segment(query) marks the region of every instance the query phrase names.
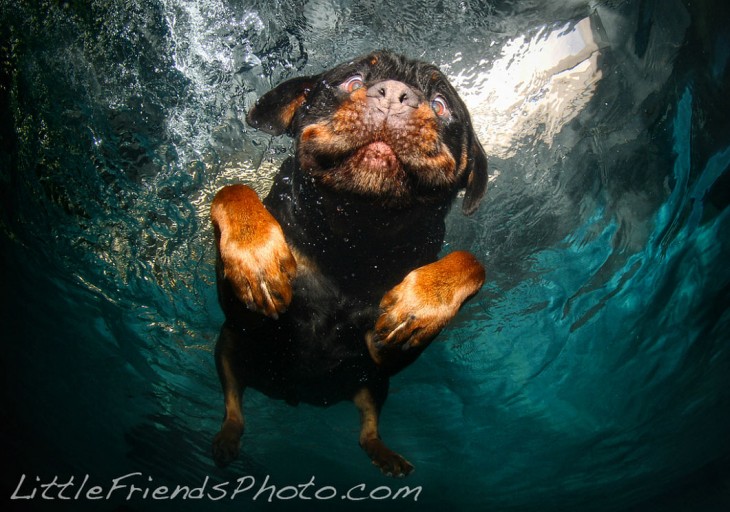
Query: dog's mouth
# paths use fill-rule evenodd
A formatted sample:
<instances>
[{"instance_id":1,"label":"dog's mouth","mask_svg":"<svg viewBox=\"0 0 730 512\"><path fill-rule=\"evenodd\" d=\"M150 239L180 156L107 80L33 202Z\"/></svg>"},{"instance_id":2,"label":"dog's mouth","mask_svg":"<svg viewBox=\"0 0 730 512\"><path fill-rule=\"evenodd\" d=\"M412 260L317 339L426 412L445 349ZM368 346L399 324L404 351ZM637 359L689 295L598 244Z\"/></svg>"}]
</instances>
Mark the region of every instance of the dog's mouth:
<instances>
[{"instance_id":1,"label":"dog's mouth","mask_svg":"<svg viewBox=\"0 0 730 512\"><path fill-rule=\"evenodd\" d=\"M366 171L375 172L394 171L401 165L394 150L387 143L380 141L370 143L355 151L347 160L351 160L353 164Z\"/></svg>"},{"instance_id":2,"label":"dog's mouth","mask_svg":"<svg viewBox=\"0 0 730 512\"><path fill-rule=\"evenodd\" d=\"M426 189L441 189L451 187L455 180L457 163L449 150L441 140L429 107L419 108L408 120L400 122L396 127L371 122L360 104L352 102L342 107L331 119L314 123L303 128L300 134L297 151L301 167L324 185L333 189L402 203L408 198L415 199L414 194L423 194Z\"/></svg>"},{"instance_id":3,"label":"dog's mouth","mask_svg":"<svg viewBox=\"0 0 730 512\"><path fill-rule=\"evenodd\" d=\"M331 148L332 151L318 152L300 152L300 158L306 169L322 183L332 189L353 192L361 195L378 197L382 199L388 197L399 200L408 194L407 185L409 178L405 167L394 148L389 144L381 140L371 142L367 141L345 152L340 153Z\"/></svg>"}]
</instances>

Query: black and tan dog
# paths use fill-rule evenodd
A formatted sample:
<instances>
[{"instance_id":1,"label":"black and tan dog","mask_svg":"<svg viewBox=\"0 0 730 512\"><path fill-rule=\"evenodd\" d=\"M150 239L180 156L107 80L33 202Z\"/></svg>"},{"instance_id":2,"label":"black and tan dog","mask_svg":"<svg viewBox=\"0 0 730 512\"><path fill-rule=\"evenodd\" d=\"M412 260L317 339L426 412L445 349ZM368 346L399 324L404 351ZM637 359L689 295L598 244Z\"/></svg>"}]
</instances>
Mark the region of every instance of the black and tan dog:
<instances>
[{"instance_id":1,"label":"black and tan dog","mask_svg":"<svg viewBox=\"0 0 730 512\"><path fill-rule=\"evenodd\" d=\"M457 251L438 259L445 231L445 216L458 192L464 188L463 212L470 215L477 207L487 186L487 159L471 127L469 112L438 68L386 52L376 52L317 75L288 80L260 98L247 117L248 124L274 135L288 133L296 138L296 155L284 163L263 203L254 191L243 185L227 186L216 195L211 210L218 251L217 271L219 300L226 317L216 348L216 361L225 396L225 420L213 443L214 460L222 467L237 457L244 424L241 402L243 390L249 386L295 405L301 401L322 406L351 399L361 413L360 445L384 474L407 475L414 467L382 442L378 432L378 414L386 399L390 377L412 362L484 283L484 269L470 253Z\"/></svg>"}]
</instances>

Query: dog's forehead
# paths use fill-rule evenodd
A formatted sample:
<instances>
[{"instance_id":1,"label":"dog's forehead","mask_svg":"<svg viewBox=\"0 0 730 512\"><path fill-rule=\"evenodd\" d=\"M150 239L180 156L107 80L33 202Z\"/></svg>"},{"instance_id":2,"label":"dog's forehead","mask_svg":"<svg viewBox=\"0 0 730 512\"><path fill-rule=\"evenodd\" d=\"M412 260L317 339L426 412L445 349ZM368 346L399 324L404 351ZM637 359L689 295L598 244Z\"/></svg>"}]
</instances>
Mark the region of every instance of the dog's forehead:
<instances>
[{"instance_id":1,"label":"dog's forehead","mask_svg":"<svg viewBox=\"0 0 730 512\"><path fill-rule=\"evenodd\" d=\"M343 63L335 67L325 74L324 79L331 82L337 82L357 73L361 74L368 82L373 83L384 80L397 80L419 89L424 92L429 92L435 89L450 89L447 79L436 66L425 62L410 59L401 55L388 52L377 52Z\"/></svg>"}]
</instances>

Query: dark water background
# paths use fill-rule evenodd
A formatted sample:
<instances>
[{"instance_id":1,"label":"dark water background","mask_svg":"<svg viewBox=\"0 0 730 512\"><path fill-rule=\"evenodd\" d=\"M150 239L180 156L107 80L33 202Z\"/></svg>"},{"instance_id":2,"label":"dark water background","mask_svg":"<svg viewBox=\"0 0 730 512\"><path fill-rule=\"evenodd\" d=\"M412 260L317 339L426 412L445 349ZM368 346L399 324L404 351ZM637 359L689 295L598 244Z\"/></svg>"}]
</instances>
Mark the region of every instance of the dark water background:
<instances>
[{"instance_id":1,"label":"dark water background","mask_svg":"<svg viewBox=\"0 0 730 512\"><path fill-rule=\"evenodd\" d=\"M90 480L108 488L112 479L137 471L136 485L201 487L249 476L262 484L267 476L281 488L316 480L316 488L422 486L418 501L305 501L267 502L248 493L234 500L125 500L123 491L99 500L9 500L9 508L29 510L178 510L361 509L539 511L717 511L730 509L730 207L730 10L726 1L593 1L423 0L387 3L382 1L0 0L0 239L2 247L2 419L3 500L10 497L24 474L28 488L48 481ZM210 442L219 425L223 407L211 353L222 317L215 302L212 236L207 209L215 191L226 183L245 182L264 192L291 142L250 131L242 120L255 98L286 77L315 72L381 46L436 63L450 75L470 107L493 172L488 198L474 217L450 216L447 246L473 251L487 266L490 281L423 358L395 379L382 419L382 437L418 467L405 482L380 477L357 445L358 417L352 405L292 408L249 391L245 400L248 421L242 458L227 470L216 469L209 456Z\"/></svg>"}]
</instances>

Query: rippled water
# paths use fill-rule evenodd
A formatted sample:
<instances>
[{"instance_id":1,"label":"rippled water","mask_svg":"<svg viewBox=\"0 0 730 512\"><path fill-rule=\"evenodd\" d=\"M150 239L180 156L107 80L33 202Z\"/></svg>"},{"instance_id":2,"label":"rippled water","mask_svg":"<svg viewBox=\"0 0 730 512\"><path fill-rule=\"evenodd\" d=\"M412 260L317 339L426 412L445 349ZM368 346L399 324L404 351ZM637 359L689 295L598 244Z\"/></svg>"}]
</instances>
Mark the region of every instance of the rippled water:
<instances>
[{"instance_id":1,"label":"rippled water","mask_svg":"<svg viewBox=\"0 0 730 512\"><path fill-rule=\"evenodd\" d=\"M102 486L127 473L141 471L139 485L196 485L270 476L281 487L316 481L317 487L422 486L418 501L377 501L380 508L435 510L447 504L459 510L725 510L729 506L730 342L730 172L729 8L721 1L414 1L410 2L161 0L0 0L0 227L3 262L3 449L7 456L3 492L10 496L24 473L30 483L88 476ZM264 194L291 141L251 131L242 120L258 95L287 77L320 71L360 53L383 46L436 63L452 78L469 106L492 169L489 195L476 215L467 219L455 211L448 221L447 247L472 250L488 268L489 282L425 356L395 379L382 420L382 435L418 467L404 483L380 477L357 446L357 414L348 403L328 409L292 408L250 392L247 397L248 423L242 459L223 472L209 458L210 442L219 425L223 406L211 353L222 317L215 300L210 200L223 183L246 182ZM308 508L302 499L270 504L243 495L235 500L123 500L121 492L104 501L40 499L22 500L27 509L178 510ZM364 507L338 498L319 505Z\"/></svg>"}]
</instances>

